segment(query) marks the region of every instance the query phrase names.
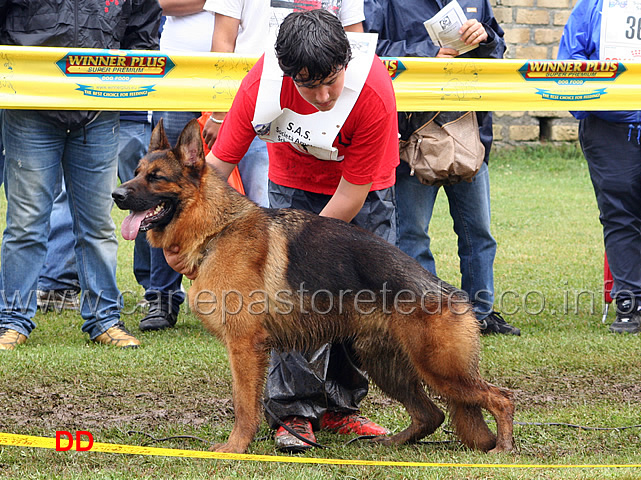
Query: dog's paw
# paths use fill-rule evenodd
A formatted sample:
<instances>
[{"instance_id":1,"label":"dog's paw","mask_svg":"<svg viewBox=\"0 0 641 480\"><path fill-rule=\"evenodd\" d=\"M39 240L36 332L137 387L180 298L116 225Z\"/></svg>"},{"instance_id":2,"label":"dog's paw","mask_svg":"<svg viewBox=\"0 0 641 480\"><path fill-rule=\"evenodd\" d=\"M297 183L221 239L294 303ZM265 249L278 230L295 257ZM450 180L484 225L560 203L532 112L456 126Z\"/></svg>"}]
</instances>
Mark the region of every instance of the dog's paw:
<instances>
[{"instance_id":1,"label":"dog's paw","mask_svg":"<svg viewBox=\"0 0 641 480\"><path fill-rule=\"evenodd\" d=\"M219 443L217 443L213 445L207 450L214 452L215 451L219 451L219 448L226 444Z\"/></svg>"},{"instance_id":2,"label":"dog's paw","mask_svg":"<svg viewBox=\"0 0 641 480\"><path fill-rule=\"evenodd\" d=\"M371 437L370 441L378 444L389 446L389 445L393 445L395 443L392 438L393 437L387 436L376 436L372 438Z\"/></svg>"},{"instance_id":3,"label":"dog's paw","mask_svg":"<svg viewBox=\"0 0 641 480\"><path fill-rule=\"evenodd\" d=\"M246 452L246 449L240 448L236 448L228 442L222 443L215 444L209 448L209 451L224 453L236 453L241 454Z\"/></svg>"},{"instance_id":4,"label":"dog's paw","mask_svg":"<svg viewBox=\"0 0 641 480\"><path fill-rule=\"evenodd\" d=\"M514 446L512 445L507 445L509 446L504 446L500 447L498 446L486 452L489 454L510 453L514 451Z\"/></svg>"}]
</instances>

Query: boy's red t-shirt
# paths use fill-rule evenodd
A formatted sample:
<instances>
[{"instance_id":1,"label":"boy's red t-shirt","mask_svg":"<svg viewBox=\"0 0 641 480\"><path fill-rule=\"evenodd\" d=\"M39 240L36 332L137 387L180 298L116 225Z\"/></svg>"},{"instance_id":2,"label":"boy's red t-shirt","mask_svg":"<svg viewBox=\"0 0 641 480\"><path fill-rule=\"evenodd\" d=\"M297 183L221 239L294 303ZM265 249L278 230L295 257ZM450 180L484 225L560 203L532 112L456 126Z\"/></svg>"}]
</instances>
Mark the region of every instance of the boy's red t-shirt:
<instances>
[{"instance_id":1,"label":"boy's red t-shirt","mask_svg":"<svg viewBox=\"0 0 641 480\"><path fill-rule=\"evenodd\" d=\"M396 104L391 79L383 63L376 57L358 99L333 144L338 150L339 161L320 160L296 149L288 143L267 143L269 158L269 179L275 183L284 186L333 196L342 176L352 184L362 185L372 182L372 191L391 187L395 182L395 169L399 162L398 131ZM232 163L239 163L255 136L252 123L263 65L262 56L243 80L212 149L214 155L221 160ZM318 111L300 95L290 77L284 77L281 93L281 108L287 108L299 114L311 114Z\"/></svg>"}]
</instances>

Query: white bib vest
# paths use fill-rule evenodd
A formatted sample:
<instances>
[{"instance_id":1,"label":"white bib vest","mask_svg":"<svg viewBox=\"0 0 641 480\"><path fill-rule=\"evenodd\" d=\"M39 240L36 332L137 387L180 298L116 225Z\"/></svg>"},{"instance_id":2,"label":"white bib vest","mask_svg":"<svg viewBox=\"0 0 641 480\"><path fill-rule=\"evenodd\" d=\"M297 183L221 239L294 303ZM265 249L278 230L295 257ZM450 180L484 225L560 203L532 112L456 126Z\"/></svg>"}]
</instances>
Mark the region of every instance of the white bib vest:
<instances>
[{"instance_id":1,"label":"white bib vest","mask_svg":"<svg viewBox=\"0 0 641 480\"><path fill-rule=\"evenodd\" d=\"M600 60L641 61L641 0L603 0L600 41Z\"/></svg>"},{"instance_id":2,"label":"white bib vest","mask_svg":"<svg viewBox=\"0 0 641 480\"><path fill-rule=\"evenodd\" d=\"M337 148L331 147L334 141L357 100L372 66L377 40L377 34L352 33L348 32L348 36L352 51L352 58L345 71L345 81L344 88L334 107L329 111L303 115L280 106L280 93L282 88L283 74L278 64L274 49L268 49L265 53L264 64L257 97L254 116L252 123L256 133L263 141L278 143L288 143L303 152L322 160L340 161Z\"/></svg>"}]
</instances>

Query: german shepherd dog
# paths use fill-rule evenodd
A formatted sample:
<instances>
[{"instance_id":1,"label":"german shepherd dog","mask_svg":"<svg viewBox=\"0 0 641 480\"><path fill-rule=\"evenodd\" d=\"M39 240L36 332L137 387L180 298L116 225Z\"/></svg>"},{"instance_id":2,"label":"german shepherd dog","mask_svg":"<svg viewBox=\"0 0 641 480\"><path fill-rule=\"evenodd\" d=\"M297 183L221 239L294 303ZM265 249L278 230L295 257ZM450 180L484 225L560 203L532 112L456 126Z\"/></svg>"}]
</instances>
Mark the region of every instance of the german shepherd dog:
<instances>
[{"instance_id":1,"label":"german shepherd dog","mask_svg":"<svg viewBox=\"0 0 641 480\"><path fill-rule=\"evenodd\" d=\"M130 240L142 229L153 247L179 247L187 268L198 268L189 293L190 307L201 319L205 327L226 345L231 369L235 423L227 442L211 447L215 451L245 453L261 422L261 402L270 349L306 351L328 342L351 341L359 361L373 382L386 394L402 403L412 419L409 426L398 433L373 439L383 444L400 444L417 441L437 430L446 416L428 397L425 387L446 399L454 431L466 446L484 451L504 452L513 450L513 403L510 392L487 383L479 375L479 325L464 293L436 278L408 256L375 235L345 222L293 209L263 209L237 192L205 161L199 126L194 119L184 128L174 149L170 146L161 122L153 131L148 154L141 159L135 177L112 192L117 207L133 211L123 223L123 235ZM484 420L481 409L487 409L496 420L497 436L492 433Z\"/></svg>"}]
</instances>

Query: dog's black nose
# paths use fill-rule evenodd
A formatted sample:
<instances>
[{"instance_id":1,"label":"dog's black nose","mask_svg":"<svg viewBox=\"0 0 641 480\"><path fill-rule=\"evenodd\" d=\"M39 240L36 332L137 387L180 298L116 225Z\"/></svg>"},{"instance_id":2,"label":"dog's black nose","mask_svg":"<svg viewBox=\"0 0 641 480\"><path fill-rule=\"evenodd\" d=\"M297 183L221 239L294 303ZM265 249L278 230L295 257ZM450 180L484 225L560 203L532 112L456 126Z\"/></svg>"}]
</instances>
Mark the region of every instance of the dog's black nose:
<instances>
[{"instance_id":1,"label":"dog's black nose","mask_svg":"<svg viewBox=\"0 0 641 480\"><path fill-rule=\"evenodd\" d=\"M119 204L125 200L127 196L127 190L121 187L117 187L112 193L112 197L116 204Z\"/></svg>"}]
</instances>

